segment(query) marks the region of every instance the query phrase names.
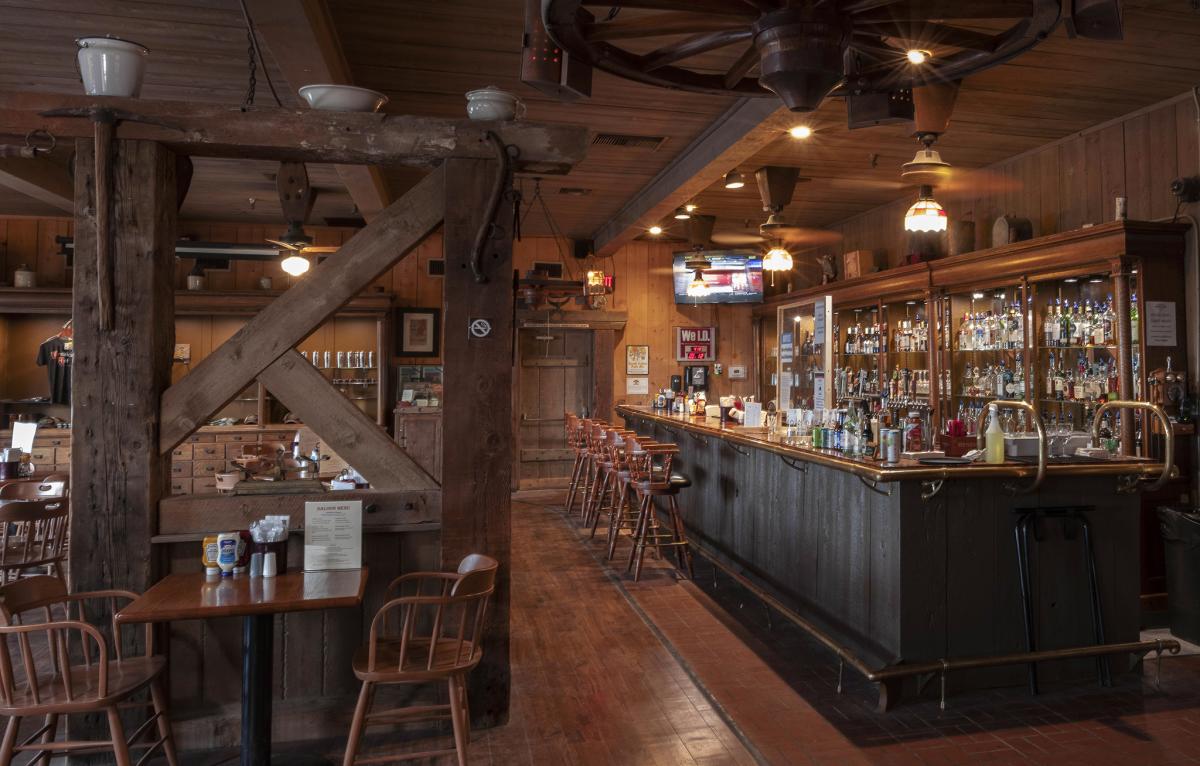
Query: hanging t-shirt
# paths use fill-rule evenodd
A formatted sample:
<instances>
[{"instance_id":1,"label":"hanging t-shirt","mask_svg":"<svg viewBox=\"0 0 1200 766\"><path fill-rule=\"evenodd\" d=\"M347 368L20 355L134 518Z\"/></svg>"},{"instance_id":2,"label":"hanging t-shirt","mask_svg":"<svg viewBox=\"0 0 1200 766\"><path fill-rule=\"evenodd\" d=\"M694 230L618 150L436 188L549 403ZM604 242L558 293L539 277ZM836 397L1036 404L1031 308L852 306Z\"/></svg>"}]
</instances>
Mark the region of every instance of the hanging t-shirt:
<instances>
[{"instance_id":1,"label":"hanging t-shirt","mask_svg":"<svg viewBox=\"0 0 1200 766\"><path fill-rule=\"evenodd\" d=\"M40 344L36 364L47 367L51 402L55 404L71 404L71 380L73 360L73 339L54 336Z\"/></svg>"}]
</instances>

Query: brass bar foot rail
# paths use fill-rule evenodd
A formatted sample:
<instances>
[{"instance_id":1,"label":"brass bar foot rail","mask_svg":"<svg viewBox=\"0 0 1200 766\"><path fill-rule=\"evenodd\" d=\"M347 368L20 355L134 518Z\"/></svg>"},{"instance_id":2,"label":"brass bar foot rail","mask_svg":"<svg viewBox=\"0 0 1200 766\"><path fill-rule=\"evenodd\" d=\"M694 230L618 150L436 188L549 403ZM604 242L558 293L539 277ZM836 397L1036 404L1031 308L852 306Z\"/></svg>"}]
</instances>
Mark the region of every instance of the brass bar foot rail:
<instances>
[{"instance_id":1,"label":"brass bar foot rail","mask_svg":"<svg viewBox=\"0 0 1200 766\"><path fill-rule=\"evenodd\" d=\"M898 680L915 676L940 676L940 709L946 709L946 674L956 671L1010 665L1019 665L1042 661L1096 657L1103 655L1129 653L1140 657L1154 651L1160 663L1163 652L1178 655L1182 648L1178 640L1168 639L1109 643L995 655L953 658L873 668L842 643L784 604L742 574L718 559L693 538L691 548L714 566L714 586L716 581L715 570L720 570L749 591L767 607L774 609L834 653L839 663L838 693L841 693L841 672L844 664L849 664L869 681L878 685L878 712L887 712L899 697Z\"/></svg>"}]
</instances>

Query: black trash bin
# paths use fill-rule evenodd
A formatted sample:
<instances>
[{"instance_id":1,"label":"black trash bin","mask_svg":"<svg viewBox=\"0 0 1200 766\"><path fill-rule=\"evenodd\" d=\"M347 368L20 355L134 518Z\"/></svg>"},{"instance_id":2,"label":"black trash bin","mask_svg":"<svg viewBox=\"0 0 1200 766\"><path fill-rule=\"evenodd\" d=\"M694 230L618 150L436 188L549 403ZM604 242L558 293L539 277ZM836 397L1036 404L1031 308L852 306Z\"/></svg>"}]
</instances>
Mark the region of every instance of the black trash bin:
<instances>
[{"instance_id":1,"label":"black trash bin","mask_svg":"<svg viewBox=\"0 0 1200 766\"><path fill-rule=\"evenodd\" d=\"M1200 644L1200 509L1164 507L1158 509L1161 533L1165 543L1165 560L1170 630L1173 635L1188 642Z\"/></svg>"}]
</instances>

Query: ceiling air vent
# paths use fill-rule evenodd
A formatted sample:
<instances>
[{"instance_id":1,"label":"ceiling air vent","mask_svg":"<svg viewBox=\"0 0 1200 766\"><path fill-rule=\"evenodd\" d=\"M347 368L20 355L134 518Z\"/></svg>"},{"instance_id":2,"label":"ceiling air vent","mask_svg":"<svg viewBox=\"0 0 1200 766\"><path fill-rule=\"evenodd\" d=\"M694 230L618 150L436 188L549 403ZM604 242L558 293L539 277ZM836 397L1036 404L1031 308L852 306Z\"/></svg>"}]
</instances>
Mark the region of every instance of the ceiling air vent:
<instances>
[{"instance_id":1,"label":"ceiling air vent","mask_svg":"<svg viewBox=\"0 0 1200 766\"><path fill-rule=\"evenodd\" d=\"M668 138L664 136L649 136L613 133L598 133L593 138L592 145L598 145L637 149L647 149L653 151L659 149Z\"/></svg>"},{"instance_id":2,"label":"ceiling air vent","mask_svg":"<svg viewBox=\"0 0 1200 766\"><path fill-rule=\"evenodd\" d=\"M574 196L587 196L591 194L592 190L593 189L581 187L561 187L557 190L559 195Z\"/></svg>"}]
</instances>

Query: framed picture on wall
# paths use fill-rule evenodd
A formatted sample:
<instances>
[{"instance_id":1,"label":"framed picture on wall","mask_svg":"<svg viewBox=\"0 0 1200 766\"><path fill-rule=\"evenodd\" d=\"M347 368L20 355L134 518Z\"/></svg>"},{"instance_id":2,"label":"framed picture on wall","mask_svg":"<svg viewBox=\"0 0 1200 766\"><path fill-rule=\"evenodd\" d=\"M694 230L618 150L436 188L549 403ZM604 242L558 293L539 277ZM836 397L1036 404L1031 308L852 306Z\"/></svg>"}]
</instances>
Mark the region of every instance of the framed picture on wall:
<instances>
[{"instance_id":1,"label":"framed picture on wall","mask_svg":"<svg viewBox=\"0 0 1200 766\"><path fill-rule=\"evenodd\" d=\"M397 355L403 357L438 356L440 352L440 308L406 308L399 310L399 326Z\"/></svg>"},{"instance_id":2,"label":"framed picture on wall","mask_svg":"<svg viewBox=\"0 0 1200 766\"><path fill-rule=\"evenodd\" d=\"M649 375L649 358L648 345L626 345L626 374L630 376L644 376Z\"/></svg>"}]
</instances>

